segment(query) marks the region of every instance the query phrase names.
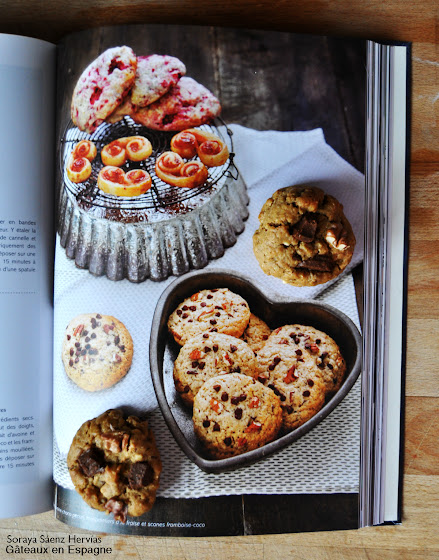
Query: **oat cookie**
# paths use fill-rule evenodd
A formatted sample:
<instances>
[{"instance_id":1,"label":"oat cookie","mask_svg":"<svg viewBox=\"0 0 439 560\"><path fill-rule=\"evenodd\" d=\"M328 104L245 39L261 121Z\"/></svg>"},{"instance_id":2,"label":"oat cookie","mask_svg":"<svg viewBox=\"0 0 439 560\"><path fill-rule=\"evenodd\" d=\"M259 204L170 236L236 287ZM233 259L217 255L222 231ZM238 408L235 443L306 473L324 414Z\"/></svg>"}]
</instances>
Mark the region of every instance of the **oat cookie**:
<instances>
[{"instance_id":1,"label":"oat cookie","mask_svg":"<svg viewBox=\"0 0 439 560\"><path fill-rule=\"evenodd\" d=\"M81 130L91 133L122 103L124 98L134 83L136 72L137 62L136 57L132 49L126 46L107 49L86 68L78 80L73 93L71 107L71 115L73 123Z\"/></svg>"},{"instance_id":2,"label":"oat cookie","mask_svg":"<svg viewBox=\"0 0 439 560\"><path fill-rule=\"evenodd\" d=\"M131 415L126 420L120 410L112 409L85 423L80 427L73 439L67 458L67 463L74 486L85 502L93 508L113 514L115 519L125 523L128 515L139 516L151 509L154 504L162 466L152 431L148 428L148 422Z\"/></svg>"},{"instance_id":3,"label":"oat cookie","mask_svg":"<svg viewBox=\"0 0 439 560\"><path fill-rule=\"evenodd\" d=\"M275 438L280 428L282 420L282 413L278 397L271 391L254 379L245 375L235 373L214 377L205 383L195 397L193 413L193 420L195 433L213 457L219 459L234 456L261 447Z\"/></svg>"},{"instance_id":4,"label":"oat cookie","mask_svg":"<svg viewBox=\"0 0 439 560\"><path fill-rule=\"evenodd\" d=\"M277 191L264 203L259 216L260 225L253 237L253 246L255 255L263 271L267 274L280 278L285 282L297 286L312 286L324 283L338 276L350 262L355 248L355 238L351 226L343 213L343 206L333 197L326 194L319 188L307 186L290 186Z\"/></svg>"},{"instance_id":5,"label":"oat cookie","mask_svg":"<svg viewBox=\"0 0 439 560\"><path fill-rule=\"evenodd\" d=\"M345 362L336 343L326 334L312 327L300 325L286 325L273 331L266 343L257 356L258 366L257 380L273 390L280 398L283 411L283 430L289 431L298 427L312 417L324 406L326 397L338 390L343 380L346 369Z\"/></svg>"},{"instance_id":6,"label":"oat cookie","mask_svg":"<svg viewBox=\"0 0 439 560\"><path fill-rule=\"evenodd\" d=\"M136 76L133 88L131 92L131 100L134 105L138 107L144 107L156 101L166 93L171 87L175 85L186 72L186 67L178 58L167 55L152 54L148 56L141 56L137 57L137 67Z\"/></svg>"},{"instance_id":7,"label":"oat cookie","mask_svg":"<svg viewBox=\"0 0 439 560\"><path fill-rule=\"evenodd\" d=\"M221 108L219 100L206 88L191 78L184 76L164 95L155 102L145 107L134 111L132 115L133 120L139 124L155 130L174 131L179 131L207 123L220 114Z\"/></svg>"},{"instance_id":8,"label":"oat cookie","mask_svg":"<svg viewBox=\"0 0 439 560\"><path fill-rule=\"evenodd\" d=\"M84 390L91 391L98 391L110 387L122 379L130 369L133 355L133 342L130 334L124 325L117 318L97 313L79 315L72 320L67 327L64 337L62 349L62 359L66 373L71 380Z\"/></svg>"},{"instance_id":9,"label":"oat cookie","mask_svg":"<svg viewBox=\"0 0 439 560\"><path fill-rule=\"evenodd\" d=\"M168 329L178 344L183 345L189 339L197 334L209 331L224 333L240 338L249 322L250 312L248 304L240 295L236 294L225 288L214 289L203 290L194 294L182 302L170 316L168 322Z\"/></svg>"},{"instance_id":10,"label":"oat cookie","mask_svg":"<svg viewBox=\"0 0 439 560\"><path fill-rule=\"evenodd\" d=\"M263 320L251 313L250 316L249 322L241 338L251 347L255 354L264 346L268 338L271 333L271 329Z\"/></svg>"},{"instance_id":11,"label":"oat cookie","mask_svg":"<svg viewBox=\"0 0 439 560\"><path fill-rule=\"evenodd\" d=\"M247 343L232 336L220 333L213 333L207 332L196 336L188 340L181 349L175 362L173 371L175 386L185 403L191 406L195 396L206 380L221 374L234 372L254 376L257 368L255 355Z\"/></svg>"}]
</instances>

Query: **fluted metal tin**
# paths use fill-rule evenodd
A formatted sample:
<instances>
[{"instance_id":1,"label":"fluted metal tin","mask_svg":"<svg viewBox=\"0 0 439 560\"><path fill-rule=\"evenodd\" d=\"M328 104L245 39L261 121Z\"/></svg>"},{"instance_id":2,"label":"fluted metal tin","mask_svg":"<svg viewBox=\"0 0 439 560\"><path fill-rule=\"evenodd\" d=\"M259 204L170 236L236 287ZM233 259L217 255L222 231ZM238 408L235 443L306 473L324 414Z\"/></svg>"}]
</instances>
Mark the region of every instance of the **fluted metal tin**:
<instances>
[{"instance_id":1,"label":"fluted metal tin","mask_svg":"<svg viewBox=\"0 0 439 560\"><path fill-rule=\"evenodd\" d=\"M183 189L165 184L154 173L154 163L157 155L167 149L173 134L156 132L137 125L126 116L122 122L111 125L103 124L90 136L71 126L66 130L61 158L61 175L63 179L59 200L58 229L61 244L65 249L67 257L75 261L77 267L87 269L96 276L106 275L111 280L127 279L133 282L141 282L148 278L159 282L171 275L178 276L191 270L203 268L210 260L220 257L227 247L232 246L243 229L248 215L246 186L233 161L234 156L231 130L224 126L203 126L221 137L229 146L230 158L222 167L210 169L208 182L195 189ZM96 179L102 164L98 155L94 163L91 177L86 183L75 184L69 180L65 171L65 163L75 144L85 137L95 142L99 153L103 146L116 138L135 134L148 137L153 145L153 153L150 159L135 166L145 168L152 176L153 186L146 194L137 197L127 198L105 194L96 187Z\"/></svg>"}]
</instances>

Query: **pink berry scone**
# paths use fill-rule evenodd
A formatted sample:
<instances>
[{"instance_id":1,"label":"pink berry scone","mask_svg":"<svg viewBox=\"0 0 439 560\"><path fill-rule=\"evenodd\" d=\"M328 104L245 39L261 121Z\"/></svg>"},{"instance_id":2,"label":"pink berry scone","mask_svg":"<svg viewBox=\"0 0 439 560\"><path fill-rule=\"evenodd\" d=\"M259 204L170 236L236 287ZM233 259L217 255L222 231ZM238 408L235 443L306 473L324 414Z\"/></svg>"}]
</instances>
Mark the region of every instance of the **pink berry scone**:
<instances>
[{"instance_id":1,"label":"pink berry scone","mask_svg":"<svg viewBox=\"0 0 439 560\"><path fill-rule=\"evenodd\" d=\"M186 72L186 67L178 58L167 55L152 54L148 56L141 56L137 57L137 68L135 82L131 94L131 100L134 105L138 107L144 107L156 101L160 98L184 76Z\"/></svg>"},{"instance_id":2,"label":"pink berry scone","mask_svg":"<svg viewBox=\"0 0 439 560\"><path fill-rule=\"evenodd\" d=\"M81 130L91 134L122 102L134 83L136 74L137 60L133 50L126 46L109 48L97 58L84 70L75 87L72 98L71 109L72 122Z\"/></svg>"},{"instance_id":3,"label":"pink berry scone","mask_svg":"<svg viewBox=\"0 0 439 560\"><path fill-rule=\"evenodd\" d=\"M184 76L164 95L155 102L134 112L132 118L139 124L155 130L178 131L197 126L207 123L220 114L221 108L219 100L206 88L191 78Z\"/></svg>"}]
</instances>

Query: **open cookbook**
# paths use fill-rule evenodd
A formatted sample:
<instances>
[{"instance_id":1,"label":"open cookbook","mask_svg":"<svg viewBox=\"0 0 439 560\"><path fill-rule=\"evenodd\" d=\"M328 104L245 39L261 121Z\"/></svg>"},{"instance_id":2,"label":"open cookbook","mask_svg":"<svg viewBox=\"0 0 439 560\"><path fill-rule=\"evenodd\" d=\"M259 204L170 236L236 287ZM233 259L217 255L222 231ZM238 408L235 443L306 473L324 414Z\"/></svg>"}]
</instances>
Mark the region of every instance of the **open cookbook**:
<instances>
[{"instance_id":1,"label":"open cookbook","mask_svg":"<svg viewBox=\"0 0 439 560\"><path fill-rule=\"evenodd\" d=\"M16 517L53 509L56 517L67 524L99 532L167 536L235 535L345 529L400 521L407 250L408 135L410 46L242 29L153 25L94 28L67 36L57 45L13 35L0 35L0 100L3 110L0 158L0 336L2 388L0 395L0 517Z\"/></svg>"}]
</instances>

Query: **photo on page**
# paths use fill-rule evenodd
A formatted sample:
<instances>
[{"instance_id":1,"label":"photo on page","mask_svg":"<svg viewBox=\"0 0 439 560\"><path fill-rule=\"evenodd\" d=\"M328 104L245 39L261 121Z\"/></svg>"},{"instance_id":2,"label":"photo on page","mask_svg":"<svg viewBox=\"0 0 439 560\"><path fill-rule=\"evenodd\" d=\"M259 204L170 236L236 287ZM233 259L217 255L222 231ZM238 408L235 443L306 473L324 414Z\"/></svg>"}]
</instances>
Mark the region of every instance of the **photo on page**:
<instances>
[{"instance_id":1,"label":"photo on page","mask_svg":"<svg viewBox=\"0 0 439 560\"><path fill-rule=\"evenodd\" d=\"M67 36L58 48L57 197L54 328L54 480L56 484L55 514L68 524L98 531L154 535L208 536L358 528L360 460L362 274L365 194L364 167L366 71L366 41L228 28L136 25L94 29Z\"/></svg>"}]
</instances>

